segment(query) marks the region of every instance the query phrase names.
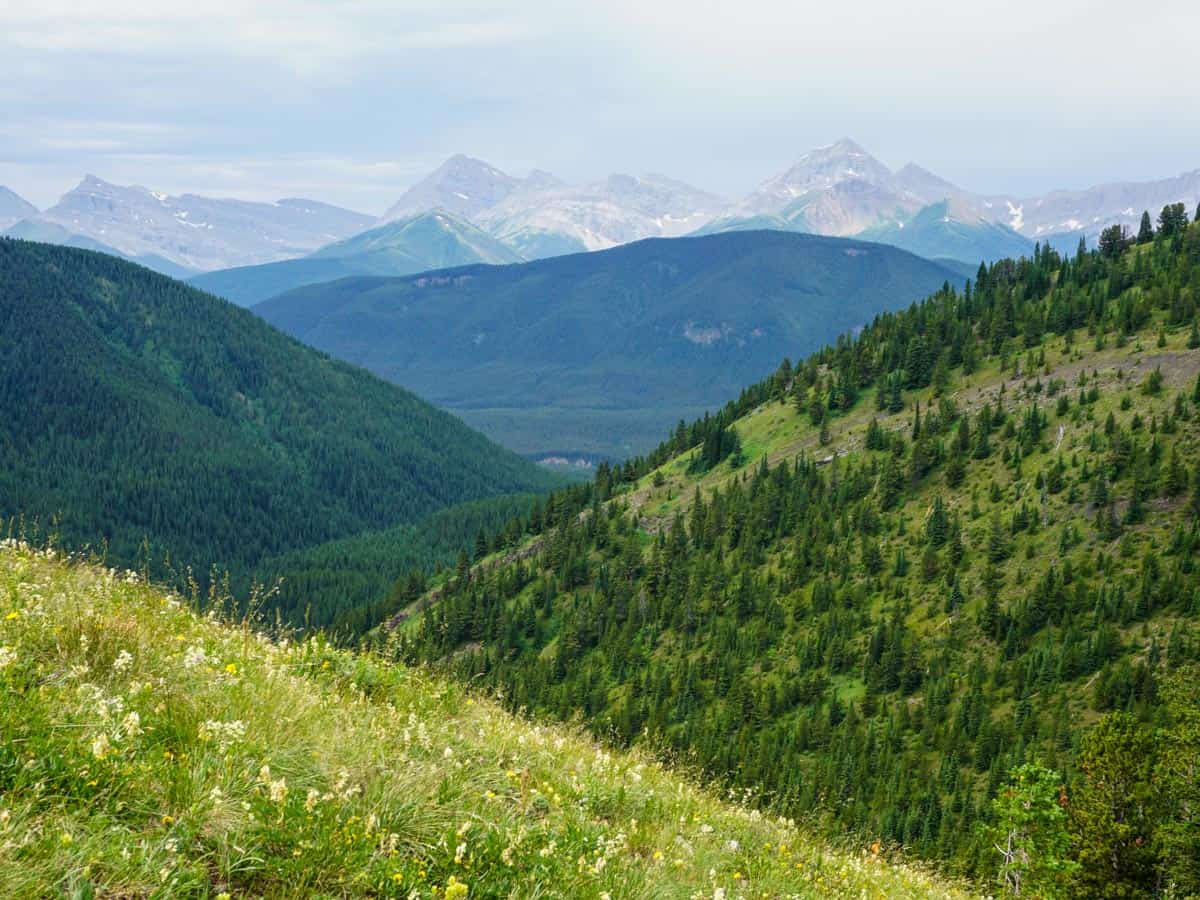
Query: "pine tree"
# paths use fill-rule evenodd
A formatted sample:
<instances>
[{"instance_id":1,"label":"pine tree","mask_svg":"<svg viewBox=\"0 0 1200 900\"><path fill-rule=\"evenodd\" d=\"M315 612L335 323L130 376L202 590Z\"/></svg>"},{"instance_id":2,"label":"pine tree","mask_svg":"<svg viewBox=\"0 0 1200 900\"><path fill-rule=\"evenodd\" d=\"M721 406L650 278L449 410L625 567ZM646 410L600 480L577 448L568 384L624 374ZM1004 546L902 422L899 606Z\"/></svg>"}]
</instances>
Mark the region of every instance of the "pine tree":
<instances>
[{"instance_id":1,"label":"pine tree","mask_svg":"<svg viewBox=\"0 0 1200 900\"><path fill-rule=\"evenodd\" d=\"M995 824L990 831L992 842L1001 859L997 876L1006 893L1012 896L1051 897L1068 897L1068 885L1078 866L1070 857L1070 840L1067 829L1063 782L1059 774L1036 763L1026 763L1011 771L1008 785L1000 790L991 803Z\"/></svg>"},{"instance_id":2,"label":"pine tree","mask_svg":"<svg viewBox=\"0 0 1200 900\"><path fill-rule=\"evenodd\" d=\"M1144 244L1152 242L1155 234L1149 211L1144 211L1141 218L1141 222L1136 240L1138 244Z\"/></svg>"},{"instance_id":3,"label":"pine tree","mask_svg":"<svg viewBox=\"0 0 1200 900\"><path fill-rule=\"evenodd\" d=\"M1077 846L1078 869L1072 883L1077 894L1098 897L1145 897L1154 892L1155 872L1152 838L1162 799L1152 780L1157 760L1157 745L1151 735L1130 715L1115 712L1106 717L1088 733L1081 744L1078 765L1084 777L1070 799L1069 827Z\"/></svg>"}]
</instances>

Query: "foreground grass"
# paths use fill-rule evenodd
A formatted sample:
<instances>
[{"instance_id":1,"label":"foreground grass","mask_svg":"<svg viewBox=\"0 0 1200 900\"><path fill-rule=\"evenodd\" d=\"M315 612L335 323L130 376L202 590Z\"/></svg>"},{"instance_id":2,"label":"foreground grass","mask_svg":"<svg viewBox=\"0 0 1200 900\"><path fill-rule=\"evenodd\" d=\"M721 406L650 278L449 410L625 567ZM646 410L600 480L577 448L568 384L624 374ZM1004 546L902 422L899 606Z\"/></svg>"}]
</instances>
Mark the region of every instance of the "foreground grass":
<instances>
[{"instance_id":1,"label":"foreground grass","mask_svg":"<svg viewBox=\"0 0 1200 900\"><path fill-rule=\"evenodd\" d=\"M641 755L609 752L572 730L531 725L451 684L313 641L291 644L195 615L187 605L127 573L108 571L7 540L0 548L0 897L400 897L683 898L956 896L959 892L916 869L884 862L867 849L833 852L793 826L708 794Z\"/></svg>"}]
</instances>

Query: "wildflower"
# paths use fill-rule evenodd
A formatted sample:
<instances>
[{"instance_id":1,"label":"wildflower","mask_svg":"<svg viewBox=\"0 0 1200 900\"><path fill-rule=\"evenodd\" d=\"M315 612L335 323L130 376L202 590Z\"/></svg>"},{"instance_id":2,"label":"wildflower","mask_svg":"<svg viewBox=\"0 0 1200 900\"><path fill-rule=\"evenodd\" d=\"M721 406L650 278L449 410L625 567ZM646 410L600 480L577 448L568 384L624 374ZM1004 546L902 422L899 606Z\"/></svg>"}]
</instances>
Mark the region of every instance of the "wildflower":
<instances>
[{"instance_id":1,"label":"wildflower","mask_svg":"<svg viewBox=\"0 0 1200 900\"><path fill-rule=\"evenodd\" d=\"M452 758L454 754L453 749L448 746L443 750L443 758L448 759Z\"/></svg>"},{"instance_id":2,"label":"wildflower","mask_svg":"<svg viewBox=\"0 0 1200 900\"><path fill-rule=\"evenodd\" d=\"M168 814L161 817L161 821L163 825L168 826L173 825L175 821L174 817Z\"/></svg>"},{"instance_id":3,"label":"wildflower","mask_svg":"<svg viewBox=\"0 0 1200 900\"><path fill-rule=\"evenodd\" d=\"M305 805L305 810L311 813L315 808L320 798L320 792L315 789L309 789L306 796Z\"/></svg>"},{"instance_id":4,"label":"wildflower","mask_svg":"<svg viewBox=\"0 0 1200 900\"><path fill-rule=\"evenodd\" d=\"M122 650L113 662L112 667L115 672L122 672L129 668L132 663L133 659L132 655L126 650Z\"/></svg>"},{"instance_id":5,"label":"wildflower","mask_svg":"<svg viewBox=\"0 0 1200 900\"><path fill-rule=\"evenodd\" d=\"M16 652L6 646L0 646L0 670L2 670L14 662L17 658Z\"/></svg>"},{"instance_id":6,"label":"wildflower","mask_svg":"<svg viewBox=\"0 0 1200 900\"><path fill-rule=\"evenodd\" d=\"M186 669L192 669L206 664L209 660L202 646L197 644L188 647L183 656L183 664Z\"/></svg>"},{"instance_id":7,"label":"wildflower","mask_svg":"<svg viewBox=\"0 0 1200 900\"><path fill-rule=\"evenodd\" d=\"M468 897L469 890L468 886L464 883L458 881L456 877L451 876L446 885L444 893L445 900L464 900Z\"/></svg>"},{"instance_id":8,"label":"wildflower","mask_svg":"<svg viewBox=\"0 0 1200 900\"><path fill-rule=\"evenodd\" d=\"M73 836L68 832L64 832L60 836L60 843L64 846L70 846L73 842Z\"/></svg>"},{"instance_id":9,"label":"wildflower","mask_svg":"<svg viewBox=\"0 0 1200 900\"><path fill-rule=\"evenodd\" d=\"M726 896L726 892L724 888L720 887L714 888L713 900L725 900Z\"/></svg>"},{"instance_id":10,"label":"wildflower","mask_svg":"<svg viewBox=\"0 0 1200 900\"><path fill-rule=\"evenodd\" d=\"M216 742L220 754L225 754L236 743L244 738L246 730L246 724L239 720L226 722L209 720L201 724L199 731L200 740Z\"/></svg>"},{"instance_id":11,"label":"wildflower","mask_svg":"<svg viewBox=\"0 0 1200 900\"><path fill-rule=\"evenodd\" d=\"M513 866L512 855L513 851L511 845L504 848L501 853L501 861L507 866Z\"/></svg>"},{"instance_id":12,"label":"wildflower","mask_svg":"<svg viewBox=\"0 0 1200 900\"><path fill-rule=\"evenodd\" d=\"M5 617L5 621L11 621L15 620L19 617L19 613L16 609L8 613Z\"/></svg>"},{"instance_id":13,"label":"wildflower","mask_svg":"<svg viewBox=\"0 0 1200 900\"><path fill-rule=\"evenodd\" d=\"M142 733L139 714L135 711L130 711L123 719L121 725L122 733L127 737L136 737Z\"/></svg>"},{"instance_id":14,"label":"wildflower","mask_svg":"<svg viewBox=\"0 0 1200 900\"><path fill-rule=\"evenodd\" d=\"M107 734L102 733L93 740L91 746L91 750L94 757L101 760L105 759L111 749L111 745Z\"/></svg>"},{"instance_id":15,"label":"wildflower","mask_svg":"<svg viewBox=\"0 0 1200 900\"><path fill-rule=\"evenodd\" d=\"M230 661L225 667L225 672L232 676L237 676L238 668L236 664Z\"/></svg>"},{"instance_id":16,"label":"wildflower","mask_svg":"<svg viewBox=\"0 0 1200 900\"><path fill-rule=\"evenodd\" d=\"M231 900L231 894L228 892L222 892L216 895L216 900Z\"/></svg>"},{"instance_id":17,"label":"wildflower","mask_svg":"<svg viewBox=\"0 0 1200 900\"><path fill-rule=\"evenodd\" d=\"M267 789L271 802L281 804L285 802L288 791L285 777L274 781L271 777L271 772L269 766L265 764L260 768L259 777L260 783Z\"/></svg>"}]
</instances>

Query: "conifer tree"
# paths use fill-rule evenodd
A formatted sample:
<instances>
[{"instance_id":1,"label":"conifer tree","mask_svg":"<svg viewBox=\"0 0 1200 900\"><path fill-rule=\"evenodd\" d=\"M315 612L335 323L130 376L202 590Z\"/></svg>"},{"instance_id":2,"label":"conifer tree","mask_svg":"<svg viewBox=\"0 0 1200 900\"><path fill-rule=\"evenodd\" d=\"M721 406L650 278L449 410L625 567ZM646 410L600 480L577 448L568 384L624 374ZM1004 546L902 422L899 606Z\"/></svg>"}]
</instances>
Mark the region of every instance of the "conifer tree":
<instances>
[{"instance_id":1,"label":"conifer tree","mask_svg":"<svg viewBox=\"0 0 1200 900\"><path fill-rule=\"evenodd\" d=\"M1137 237L1137 244L1143 244L1150 243L1154 238L1154 229L1149 212L1144 210L1141 221Z\"/></svg>"}]
</instances>

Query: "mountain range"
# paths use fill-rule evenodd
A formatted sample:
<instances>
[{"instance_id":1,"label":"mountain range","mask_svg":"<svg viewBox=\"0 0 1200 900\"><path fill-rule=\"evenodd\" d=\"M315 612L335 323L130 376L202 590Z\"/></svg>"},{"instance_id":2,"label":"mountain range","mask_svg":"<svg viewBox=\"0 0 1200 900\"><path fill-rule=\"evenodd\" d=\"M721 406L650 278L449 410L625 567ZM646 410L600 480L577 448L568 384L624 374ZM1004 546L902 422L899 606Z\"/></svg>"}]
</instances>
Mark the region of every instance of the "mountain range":
<instances>
[{"instance_id":1,"label":"mountain range","mask_svg":"<svg viewBox=\"0 0 1200 900\"><path fill-rule=\"evenodd\" d=\"M439 208L390 220L384 224L324 247L302 258L215 271L191 277L190 284L244 306L249 306L298 287L356 275L396 276L475 263L505 264L523 261L522 257L501 241L456 215Z\"/></svg>"},{"instance_id":2,"label":"mountain range","mask_svg":"<svg viewBox=\"0 0 1200 900\"><path fill-rule=\"evenodd\" d=\"M8 234L28 239L110 248L119 255L162 269L155 261L163 260L172 275L294 258L371 227L374 218L308 199L284 199L271 203L204 197L192 194L171 196L138 186L117 186L89 174L51 208L36 214L28 213Z\"/></svg>"},{"instance_id":3,"label":"mountain range","mask_svg":"<svg viewBox=\"0 0 1200 900\"><path fill-rule=\"evenodd\" d=\"M648 236L672 236L764 228L867 239L889 243L935 258L945 257L972 263L1030 254L1036 241L1073 250L1081 237L1093 247L1101 230L1112 223L1135 227L1143 209L1155 215L1164 204L1182 201L1191 207L1200 201L1200 171L1151 182L1107 184L1087 189L1027 196L972 193L912 162L894 172L853 140L844 139L808 153L740 199L731 201L661 175L615 175L589 185L573 186L539 170L524 178L514 177L486 162L461 155L453 157L407 192L389 213L388 217L440 207L475 222L529 259L583 250L602 249Z\"/></svg>"},{"instance_id":4,"label":"mountain range","mask_svg":"<svg viewBox=\"0 0 1200 900\"><path fill-rule=\"evenodd\" d=\"M1152 182L1128 182L1028 196L974 193L911 162L894 172L853 140L845 139L807 153L740 199L729 200L667 176L617 174L576 186L538 169L520 178L479 159L456 154L411 187L379 219L310 200L287 199L269 203L162 194L140 187L119 187L89 175L50 209L39 213L7 189L0 196L0 226L14 236L112 252L176 276L310 257L345 259L355 249L337 246L352 235L437 211L451 217L463 246L451 252L436 227L425 232L433 243L423 248L416 229L390 262L360 260L344 267L311 261L282 271L281 288L348 274L408 274L425 260L503 261L494 245L478 254L471 247L482 239L464 226L473 225L525 260L609 248L645 238L764 228L867 239L892 244L934 258L950 258L970 263L1032 253L1034 241L1073 251L1081 237L1093 247L1101 230L1112 223L1135 228L1144 209L1155 215L1165 204L1182 201L1192 208L1200 201L1200 170ZM262 299L262 287L245 292L242 278L269 287L277 274L273 270L214 280L247 303Z\"/></svg>"},{"instance_id":5,"label":"mountain range","mask_svg":"<svg viewBox=\"0 0 1200 900\"><path fill-rule=\"evenodd\" d=\"M891 247L846 239L773 231L741 231L702 237L645 240L594 253L581 253L507 266L473 266L398 278L352 278L300 288L255 305L254 311L300 340L387 378L452 411L503 444L526 454L592 454L621 457L646 450L666 425L720 403L789 354L805 352L886 310L900 308L946 283L960 283L963 273Z\"/></svg>"},{"instance_id":6,"label":"mountain range","mask_svg":"<svg viewBox=\"0 0 1200 900\"><path fill-rule=\"evenodd\" d=\"M36 207L5 186L0 186L0 231L7 229L24 219L37 214Z\"/></svg>"}]
</instances>

